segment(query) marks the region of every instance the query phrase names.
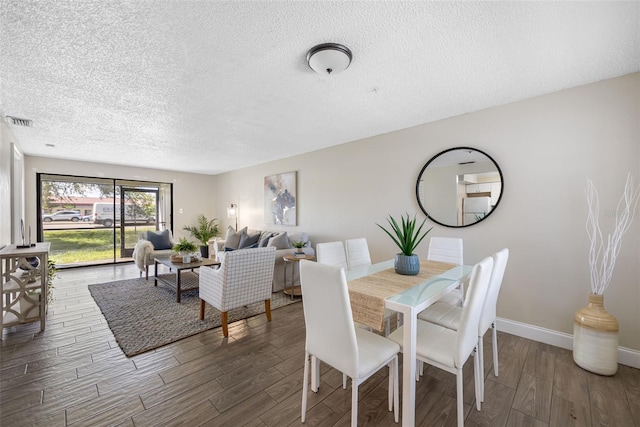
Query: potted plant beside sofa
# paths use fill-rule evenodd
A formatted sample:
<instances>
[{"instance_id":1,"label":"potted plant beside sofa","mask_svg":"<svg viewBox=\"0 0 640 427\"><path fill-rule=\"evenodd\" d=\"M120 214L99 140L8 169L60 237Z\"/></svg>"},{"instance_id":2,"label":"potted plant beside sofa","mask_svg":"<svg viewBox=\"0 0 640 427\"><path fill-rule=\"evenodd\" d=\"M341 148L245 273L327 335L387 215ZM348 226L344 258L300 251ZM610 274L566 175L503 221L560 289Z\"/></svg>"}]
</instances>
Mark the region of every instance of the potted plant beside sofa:
<instances>
[{"instance_id":1,"label":"potted plant beside sofa","mask_svg":"<svg viewBox=\"0 0 640 427\"><path fill-rule=\"evenodd\" d=\"M307 246L308 242L306 241L293 241L292 240L291 245L296 248L296 251L294 251L298 254L304 254L304 252L303 248Z\"/></svg>"},{"instance_id":2,"label":"potted plant beside sofa","mask_svg":"<svg viewBox=\"0 0 640 427\"><path fill-rule=\"evenodd\" d=\"M212 238L218 236L219 232L218 224L216 223L217 219L208 220L202 213L198 217L196 226L186 226L182 229L191 233L192 237L196 238L200 243L200 251L203 258L209 258L209 254L208 241Z\"/></svg>"}]
</instances>

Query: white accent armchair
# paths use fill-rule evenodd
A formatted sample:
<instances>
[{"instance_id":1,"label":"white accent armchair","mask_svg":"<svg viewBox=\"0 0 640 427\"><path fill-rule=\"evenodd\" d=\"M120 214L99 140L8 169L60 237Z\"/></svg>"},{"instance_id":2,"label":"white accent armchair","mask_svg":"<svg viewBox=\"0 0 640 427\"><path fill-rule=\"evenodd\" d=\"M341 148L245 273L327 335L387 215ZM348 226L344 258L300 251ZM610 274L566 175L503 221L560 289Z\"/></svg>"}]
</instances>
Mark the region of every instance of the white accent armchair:
<instances>
[{"instance_id":1,"label":"white accent armchair","mask_svg":"<svg viewBox=\"0 0 640 427\"><path fill-rule=\"evenodd\" d=\"M146 280L148 280L148 270L150 265L154 265L154 258L161 257L169 257L172 252L172 248L175 244L172 234L170 230L165 230L161 232L153 232L154 236L149 237L147 231L139 233L138 240L133 252L133 256L135 264L140 270L140 276L144 270ZM157 242L159 241L163 244L163 248L161 249L156 248L152 240Z\"/></svg>"},{"instance_id":2,"label":"white accent armchair","mask_svg":"<svg viewBox=\"0 0 640 427\"><path fill-rule=\"evenodd\" d=\"M276 251L276 247L264 247L266 248L243 249L225 253L221 260L220 269L206 268L201 268L199 282L200 310L200 320L204 320L205 308L205 301L221 311L221 320L224 337L228 337L228 311L237 308L264 300L267 319L271 320L270 304L271 300L273 275Z\"/></svg>"}]
</instances>

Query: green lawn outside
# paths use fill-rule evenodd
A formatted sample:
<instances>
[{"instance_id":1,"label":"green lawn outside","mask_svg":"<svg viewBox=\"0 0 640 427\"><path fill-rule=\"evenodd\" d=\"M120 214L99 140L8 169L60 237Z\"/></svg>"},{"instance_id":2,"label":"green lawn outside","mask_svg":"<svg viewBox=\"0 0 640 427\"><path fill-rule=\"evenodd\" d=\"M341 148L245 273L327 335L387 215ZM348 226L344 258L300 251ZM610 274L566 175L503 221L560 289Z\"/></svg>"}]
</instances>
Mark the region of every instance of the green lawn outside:
<instances>
[{"instance_id":1,"label":"green lawn outside","mask_svg":"<svg viewBox=\"0 0 640 427\"><path fill-rule=\"evenodd\" d=\"M63 264L84 263L95 261L113 260L114 237L113 228L103 229L49 230L44 230L44 242L51 242L50 258L57 264ZM155 226L140 226L135 229L131 228L127 228L125 238L129 246L133 247L138 238L138 233L144 231L151 230L155 230ZM115 239L116 255L120 257L120 231L116 228Z\"/></svg>"}]
</instances>

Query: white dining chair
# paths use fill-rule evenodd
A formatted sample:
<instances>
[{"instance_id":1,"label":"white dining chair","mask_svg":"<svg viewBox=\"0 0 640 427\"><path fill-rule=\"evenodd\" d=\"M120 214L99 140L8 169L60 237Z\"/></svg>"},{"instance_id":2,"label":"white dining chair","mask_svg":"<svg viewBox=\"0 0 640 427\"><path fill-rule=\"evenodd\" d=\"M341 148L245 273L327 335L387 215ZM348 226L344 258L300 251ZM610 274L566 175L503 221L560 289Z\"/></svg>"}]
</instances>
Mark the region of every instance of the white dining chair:
<instances>
[{"instance_id":1,"label":"white dining chair","mask_svg":"<svg viewBox=\"0 0 640 427\"><path fill-rule=\"evenodd\" d=\"M493 263L493 268L490 280L489 289L487 293L478 327L478 355L480 364L481 392L481 401L484 401L484 367L483 338L488 329L492 328L493 363L495 376L498 377L498 355L496 321L497 316L496 312L497 302L509 256L509 252L508 248L504 248L492 255ZM457 330L461 321L462 309L460 306L446 303L438 301L419 314L418 318L450 329Z\"/></svg>"},{"instance_id":2,"label":"white dining chair","mask_svg":"<svg viewBox=\"0 0 640 427\"><path fill-rule=\"evenodd\" d=\"M316 244L316 259L318 263L328 265L337 265L347 270L348 266L345 249L344 245L342 241L335 241L331 242L320 243Z\"/></svg>"},{"instance_id":3,"label":"white dining chair","mask_svg":"<svg viewBox=\"0 0 640 427\"><path fill-rule=\"evenodd\" d=\"M346 254L349 271L362 267L368 266L372 264L369 250L367 240L366 238L345 239Z\"/></svg>"},{"instance_id":4,"label":"white dining chair","mask_svg":"<svg viewBox=\"0 0 640 427\"><path fill-rule=\"evenodd\" d=\"M352 412L351 426L357 426L358 400L358 386L385 366L389 366L388 402L390 411L394 411L395 422L399 421L399 403L398 354L400 347L396 342L366 330L354 327L345 273L342 267L300 260L300 280L302 289L306 336L301 421L305 422L310 369L316 378L319 374L319 360L352 378ZM311 358L315 359L314 368L309 367ZM311 383L316 385L316 393L318 381Z\"/></svg>"},{"instance_id":5,"label":"white dining chair","mask_svg":"<svg viewBox=\"0 0 640 427\"><path fill-rule=\"evenodd\" d=\"M493 260L490 256L475 265L471 273L467 297L463 304L458 330L454 330L418 319L417 323L416 354L417 359L421 361L456 375L457 393L457 423L459 427L464 426L463 381L463 367L466 361L476 350L478 325L489 285L493 264ZM479 358L474 356L474 375L476 402L476 407L480 411L480 379ZM404 325L390 334L389 338L402 345Z\"/></svg>"},{"instance_id":6,"label":"white dining chair","mask_svg":"<svg viewBox=\"0 0 640 427\"><path fill-rule=\"evenodd\" d=\"M463 265L463 241L461 238L441 237L431 237L430 240L427 256L427 260L437 261L450 263L458 265ZM464 283L457 288L451 291L441 298L442 301L452 304L462 304L464 297Z\"/></svg>"}]
</instances>

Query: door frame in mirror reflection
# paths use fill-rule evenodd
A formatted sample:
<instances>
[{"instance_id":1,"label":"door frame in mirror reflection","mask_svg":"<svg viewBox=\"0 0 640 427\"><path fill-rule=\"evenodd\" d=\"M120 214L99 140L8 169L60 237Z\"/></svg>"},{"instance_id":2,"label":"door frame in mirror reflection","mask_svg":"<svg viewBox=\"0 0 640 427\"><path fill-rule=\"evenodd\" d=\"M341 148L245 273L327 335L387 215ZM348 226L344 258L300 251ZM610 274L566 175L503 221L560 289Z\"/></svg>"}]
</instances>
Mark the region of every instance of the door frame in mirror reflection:
<instances>
[{"instance_id":1,"label":"door frame in mirror reflection","mask_svg":"<svg viewBox=\"0 0 640 427\"><path fill-rule=\"evenodd\" d=\"M432 221L443 226L454 228L465 227L476 224L486 219L495 211L501 200L504 188L504 181L502 172L496 161L486 153L476 148L468 147L455 147L443 151L432 157L424 166L420 172L416 184L416 197L419 205L424 214ZM477 206L488 206L488 212L480 212L483 208ZM468 206L472 211L464 211Z\"/></svg>"}]
</instances>

